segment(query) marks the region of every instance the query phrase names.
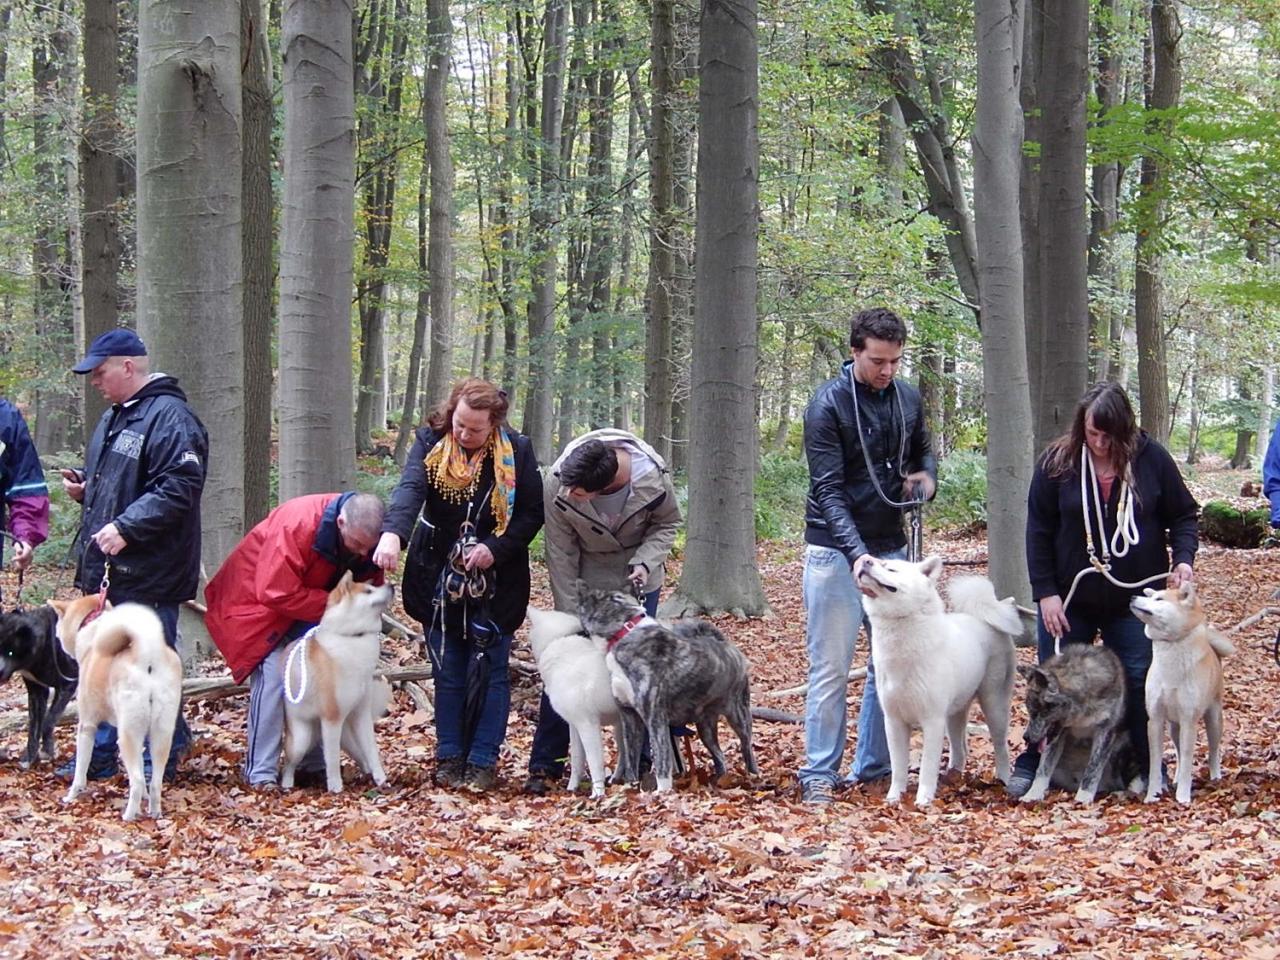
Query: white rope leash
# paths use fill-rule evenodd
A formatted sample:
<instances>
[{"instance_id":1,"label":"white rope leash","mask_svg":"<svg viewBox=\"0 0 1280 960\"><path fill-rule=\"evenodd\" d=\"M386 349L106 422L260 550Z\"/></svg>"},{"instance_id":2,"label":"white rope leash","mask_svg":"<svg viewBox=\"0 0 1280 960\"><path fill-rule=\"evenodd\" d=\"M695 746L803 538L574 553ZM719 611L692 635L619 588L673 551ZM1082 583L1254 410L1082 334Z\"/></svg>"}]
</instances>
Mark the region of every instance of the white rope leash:
<instances>
[{"instance_id":1,"label":"white rope leash","mask_svg":"<svg viewBox=\"0 0 1280 960\"><path fill-rule=\"evenodd\" d=\"M1140 540L1131 486L1125 476L1117 476L1121 484L1117 508L1117 527L1109 544L1105 535L1102 500L1097 474L1093 466L1087 445L1082 447L1080 474L1083 517L1090 565L1077 572L1062 606L1065 614L1082 577L1091 573L1100 573L1115 586L1126 589L1141 587L1154 581L1166 579L1172 571L1165 571L1132 583L1120 581L1111 575L1111 557L1124 557ZM1098 559L1089 513L1090 492L1092 498L1102 551L1102 560ZM1060 652L1061 636L1055 636L1055 654Z\"/></svg>"},{"instance_id":2,"label":"white rope leash","mask_svg":"<svg viewBox=\"0 0 1280 960\"><path fill-rule=\"evenodd\" d=\"M307 673L305 650L308 642L318 629L318 625L309 629L300 639L290 652L286 662L284 679L285 695L290 704L297 705L301 702L306 691L308 678ZM299 687L296 695L290 691L289 679L295 659L300 651L302 654L299 672Z\"/></svg>"}]
</instances>

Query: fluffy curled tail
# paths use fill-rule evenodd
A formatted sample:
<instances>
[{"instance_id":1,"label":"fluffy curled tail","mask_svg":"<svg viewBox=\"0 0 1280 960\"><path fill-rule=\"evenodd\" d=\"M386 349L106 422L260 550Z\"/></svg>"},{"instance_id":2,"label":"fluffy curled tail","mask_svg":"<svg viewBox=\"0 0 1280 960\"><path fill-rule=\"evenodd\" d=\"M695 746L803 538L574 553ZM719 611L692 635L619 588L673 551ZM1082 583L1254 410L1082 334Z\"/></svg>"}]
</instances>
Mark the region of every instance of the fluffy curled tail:
<instances>
[{"instance_id":1,"label":"fluffy curled tail","mask_svg":"<svg viewBox=\"0 0 1280 960\"><path fill-rule=\"evenodd\" d=\"M168 650L161 621L151 608L139 604L127 603L116 606L102 614L97 621L93 641L95 648L105 655L114 656L132 647L139 659L146 659Z\"/></svg>"},{"instance_id":2,"label":"fluffy curled tail","mask_svg":"<svg viewBox=\"0 0 1280 960\"><path fill-rule=\"evenodd\" d=\"M1023 631L1020 615L1012 598L997 599L994 587L989 579L978 575L953 578L948 585L947 590L953 612L969 614L999 631L1012 637L1020 636Z\"/></svg>"}]
</instances>

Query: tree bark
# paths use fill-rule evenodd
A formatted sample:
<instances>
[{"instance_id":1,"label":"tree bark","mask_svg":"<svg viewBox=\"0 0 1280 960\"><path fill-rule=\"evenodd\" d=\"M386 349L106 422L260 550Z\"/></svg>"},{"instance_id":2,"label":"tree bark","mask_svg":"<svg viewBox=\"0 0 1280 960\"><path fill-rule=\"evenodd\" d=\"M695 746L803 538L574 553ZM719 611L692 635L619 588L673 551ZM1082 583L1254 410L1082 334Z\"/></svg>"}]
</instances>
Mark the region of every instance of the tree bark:
<instances>
[{"instance_id":1,"label":"tree bark","mask_svg":"<svg viewBox=\"0 0 1280 960\"><path fill-rule=\"evenodd\" d=\"M423 100L423 122L426 133L425 159L429 167L430 201L427 275L430 294L430 344L426 391L433 401L443 400L449 389L453 371L452 350L454 332L453 311L454 262L452 213L454 174L447 120L447 85L450 73L451 25L448 0L428 0L429 60Z\"/></svg>"},{"instance_id":2,"label":"tree bark","mask_svg":"<svg viewBox=\"0 0 1280 960\"><path fill-rule=\"evenodd\" d=\"M124 138L117 109L119 70L117 55L119 32L116 0L85 0L83 25L84 95L84 118L80 149L80 177L82 190L81 269L84 316L83 342L87 344L100 334L120 325L118 278L121 264L120 213L120 192L118 186L119 143ZM80 379L84 443L88 443L106 403L85 377Z\"/></svg>"},{"instance_id":3,"label":"tree bark","mask_svg":"<svg viewBox=\"0 0 1280 960\"><path fill-rule=\"evenodd\" d=\"M272 63L267 31L267 13L261 0L241 0L241 14L243 133L242 201L244 384L244 528L252 528L270 511L270 474L271 456L275 263L274 254L274 197L271 177L275 165L272 138L274 120Z\"/></svg>"},{"instance_id":4,"label":"tree bark","mask_svg":"<svg viewBox=\"0 0 1280 960\"><path fill-rule=\"evenodd\" d=\"M974 195L978 248L978 273L981 298L984 396L989 422L987 458L989 573L999 596L1014 595L1020 603L1029 602L1025 547L1026 497L1032 474L1032 424L1023 310L1022 250L1019 227L1019 177L1023 128L1019 92L1023 29L1021 0L976 0L976 35L978 66L978 96L974 137Z\"/></svg>"},{"instance_id":5,"label":"tree bark","mask_svg":"<svg viewBox=\"0 0 1280 960\"><path fill-rule=\"evenodd\" d=\"M554 231L560 207L560 159L564 86L564 64L567 46L566 7L568 0L548 0L544 17L542 87L538 153L539 171L537 199L530 218L533 252L533 296L528 313L529 387L523 429L530 438L540 462L550 462L552 453L553 407L556 349L555 320L557 257Z\"/></svg>"},{"instance_id":6,"label":"tree bark","mask_svg":"<svg viewBox=\"0 0 1280 960\"><path fill-rule=\"evenodd\" d=\"M1135 319L1137 336L1140 415L1141 426L1158 442L1167 444L1170 427L1166 353L1161 302L1160 251L1163 233L1166 185L1164 163L1158 151L1154 150L1142 156L1139 186L1139 203L1144 212L1135 240ZM1172 136L1173 124L1165 112L1177 105L1180 96L1181 72L1178 47L1182 32L1175 0L1152 0L1150 11L1150 34L1148 39L1151 67L1146 99L1147 111L1160 111L1148 117L1147 128L1152 138L1161 139Z\"/></svg>"},{"instance_id":7,"label":"tree bark","mask_svg":"<svg viewBox=\"0 0 1280 960\"><path fill-rule=\"evenodd\" d=\"M280 416L280 500L314 492L350 489L355 481L350 313L353 265L354 118L352 0L286 0L283 10L284 172L281 237Z\"/></svg>"},{"instance_id":8,"label":"tree bark","mask_svg":"<svg viewBox=\"0 0 1280 960\"><path fill-rule=\"evenodd\" d=\"M1046 37L1039 54L1039 96L1040 132L1038 257L1041 304L1038 313L1042 328L1039 403L1033 412L1036 426L1035 449L1042 450L1052 439L1068 429L1077 403L1087 386L1089 351L1089 303L1087 283L1088 216L1085 201L1086 111L1089 5L1076 2L1054 4L1052 25L1041 34Z\"/></svg>"},{"instance_id":9,"label":"tree bark","mask_svg":"<svg viewBox=\"0 0 1280 960\"><path fill-rule=\"evenodd\" d=\"M704 0L701 17L697 190L695 313L690 405L689 518L686 558L677 594L667 606L684 611L731 611L740 616L762 614L766 608L755 553L753 485L758 443L756 418L758 167L757 9L755 0Z\"/></svg>"},{"instance_id":10,"label":"tree bark","mask_svg":"<svg viewBox=\"0 0 1280 960\"><path fill-rule=\"evenodd\" d=\"M176 375L191 405L208 429L212 451L202 501L202 556L206 571L215 571L244 533L244 389L240 18L238 6L193 0L144 0L139 8L138 159L138 330L149 345L153 368Z\"/></svg>"},{"instance_id":11,"label":"tree bark","mask_svg":"<svg viewBox=\"0 0 1280 960\"><path fill-rule=\"evenodd\" d=\"M1118 200L1122 168L1118 160L1094 162L1090 173L1092 198L1088 247L1088 270L1091 288L1100 292L1090 303L1091 331L1092 381L1110 380L1114 369L1118 369L1120 341L1123 325L1123 312L1115 308L1117 277L1113 249L1115 228L1118 222ZM1100 0L1094 31L1096 51L1095 92L1098 102L1098 112L1093 126L1100 129L1111 122L1110 114L1120 102L1120 78L1121 60L1116 51L1115 19L1118 14L1117 0Z\"/></svg>"}]
</instances>

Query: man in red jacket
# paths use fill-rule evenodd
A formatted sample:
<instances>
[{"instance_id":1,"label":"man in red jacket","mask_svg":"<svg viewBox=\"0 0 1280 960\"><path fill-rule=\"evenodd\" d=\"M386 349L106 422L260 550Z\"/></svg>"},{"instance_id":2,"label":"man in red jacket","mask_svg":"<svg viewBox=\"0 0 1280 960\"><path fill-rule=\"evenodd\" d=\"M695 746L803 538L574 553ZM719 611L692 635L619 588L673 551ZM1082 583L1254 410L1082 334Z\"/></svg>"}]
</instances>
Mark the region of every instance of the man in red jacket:
<instances>
[{"instance_id":1,"label":"man in red jacket","mask_svg":"<svg viewBox=\"0 0 1280 960\"><path fill-rule=\"evenodd\" d=\"M381 533L385 505L376 495L349 492L301 496L282 503L244 537L206 587L206 624L215 643L227 661L236 682L250 681L250 701L244 775L251 789L275 790L284 729L284 647L322 619L329 593L348 569L357 581L383 582L383 571L369 559Z\"/></svg>"}]
</instances>

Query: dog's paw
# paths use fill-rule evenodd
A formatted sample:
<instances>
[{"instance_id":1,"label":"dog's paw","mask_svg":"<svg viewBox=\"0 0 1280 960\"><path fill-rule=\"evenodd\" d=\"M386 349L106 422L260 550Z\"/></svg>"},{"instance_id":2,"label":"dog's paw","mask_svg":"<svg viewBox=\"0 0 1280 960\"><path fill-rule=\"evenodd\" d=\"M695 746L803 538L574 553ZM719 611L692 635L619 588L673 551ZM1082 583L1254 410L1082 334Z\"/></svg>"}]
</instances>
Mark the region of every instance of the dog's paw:
<instances>
[{"instance_id":1,"label":"dog's paw","mask_svg":"<svg viewBox=\"0 0 1280 960\"><path fill-rule=\"evenodd\" d=\"M1047 791L1045 788L1037 789L1033 787L1019 798L1019 802L1028 804L1039 802L1045 799Z\"/></svg>"},{"instance_id":2,"label":"dog's paw","mask_svg":"<svg viewBox=\"0 0 1280 960\"><path fill-rule=\"evenodd\" d=\"M1095 797L1094 792L1083 789L1079 789L1075 796L1077 803L1088 806L1093 804Z\"/></svg>"},{"instance_id":3,"label":"dog's paw","mask_svg":"<svg viewBox=\"0 0 1280 960\"><path fill-rule=\"evenodd\" d=\"M1180 790L1176 793L1176 801L1180 804L1185 805L1189 805L1191 801L1191 791L1189 789L1184 792Z\"/></svg>"},{"instance_id":4,"label":"dog's paw","mask_svg":"<svg viewBox=\"0 0 1280 960\"><path fill-rule=\"evenodd\" d=\"M63 797L62 802L65 804L69 804L74 803L81 791L81 787L72 786Z\"/></svg>"},{"instance_id":5,"label":"dog's paw","mask_svg":"<svg viewBox=\"0 0 1280 960\"><path fill-rule=\"evenodd\" d=\"M1160 794L1157 792L1148 792L1144 798L1144 803L1150 804L1158 801Z\"/></svg>"}]
</instances>

